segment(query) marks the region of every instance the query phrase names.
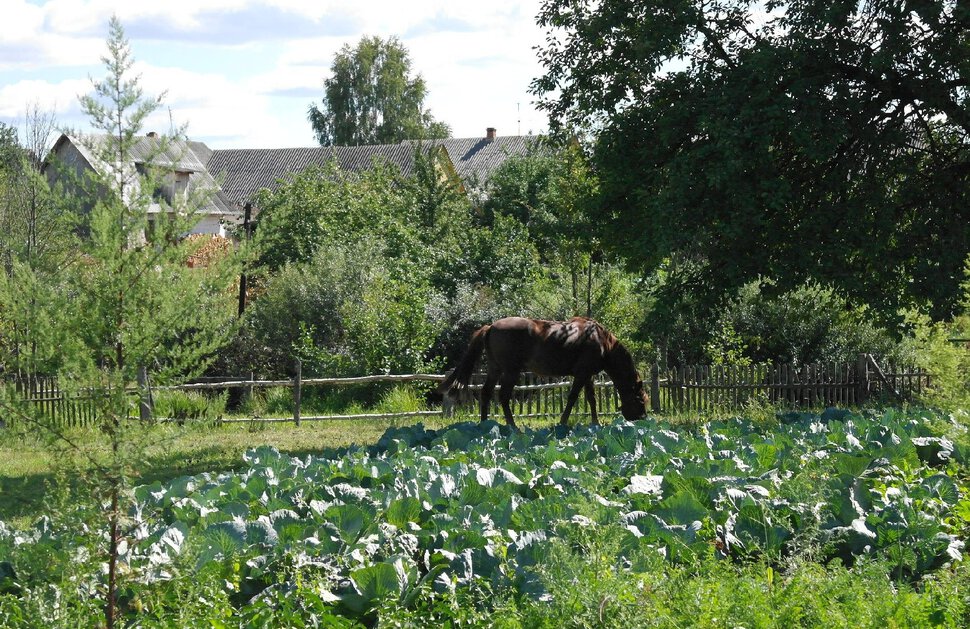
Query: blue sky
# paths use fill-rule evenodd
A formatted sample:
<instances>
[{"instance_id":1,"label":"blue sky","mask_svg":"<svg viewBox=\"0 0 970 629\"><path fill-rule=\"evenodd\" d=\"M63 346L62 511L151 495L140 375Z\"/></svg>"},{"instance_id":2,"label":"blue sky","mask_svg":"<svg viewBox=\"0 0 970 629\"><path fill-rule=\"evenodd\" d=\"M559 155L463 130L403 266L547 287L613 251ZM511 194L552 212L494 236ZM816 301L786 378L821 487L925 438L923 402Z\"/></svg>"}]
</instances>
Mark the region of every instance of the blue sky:
<instances>
[{"instance_id":1,"label":"blue sky","mask_svg":"<svg viewBox=\"0 0 970 629\"><path fill-rule=\"evenodd\" d=\"M305 114L310 103L320 98L334 54L345 44L354 44L364 35L397 36L410 51L413 69L423 75L430 91L426 104L436 118L450 124L456 137L481 137L491 125L502 135L545 132L546 117L535 110L528 83L541 72L533 47L543 41L543 32L534 24L540 1L388 0L329 1L265 0L178 0L139 2L116 0L4 0L4 18L0 23L0 121L19 125L30 103L55 112L60 126L84 130L86 123L78 110L77 95L90 92L91 78L100 79L105 73L101 63L109 16L117 13L128 35L146 94L166 93L163 107L148 124L155 130L166 131L172 122L188 125L189 136L209 143L214 148L312 146L315 141Z\"/></svg>"}]
</instances>

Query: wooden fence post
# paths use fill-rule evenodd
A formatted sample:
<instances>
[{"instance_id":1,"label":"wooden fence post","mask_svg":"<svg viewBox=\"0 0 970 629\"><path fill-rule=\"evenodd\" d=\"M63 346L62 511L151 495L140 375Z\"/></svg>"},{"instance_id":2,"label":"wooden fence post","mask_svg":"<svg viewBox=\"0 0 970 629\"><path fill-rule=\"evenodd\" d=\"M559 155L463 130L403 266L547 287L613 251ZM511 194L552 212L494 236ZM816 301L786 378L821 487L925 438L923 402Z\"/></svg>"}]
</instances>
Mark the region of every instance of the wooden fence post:
<instances>
[{"instance_id":1,"label":"wooden fence post","mask_svg":"<svg viewBox=\"0 0 970 629\"><path fill-rule=\"evenodd\" d=\"M903 402L904 400L903 396L899 393L893 382L890 382L874 358L870 353L866 355L868 364L872 367L874 372L878 378L889 391L895 397L898 402Z\"/></svg>"},{"instance_id":2,"label":"wooden fence post","mask_svg":"<svg viewBox=\"0 0 970 629\"><path fill-rule=\"evenodd\" d=\"M302 371L302 361L296 358L295 367L294 390L294 419L296 427L301 425L301 403Z\"/></svg>"},{"instance_id":3,"label":"wooden fence post","mask_svg":"<svg viewBox=\"0 0 970 629\"><path fill-rule=\"evenodd\" d=\"M139 417L142 422L148 422L152 420L153 410L153 403L149 381L146 367L143 365L138 367L137 377L137 381L140 398L139 409Z\"/></svg>"},{"instance_id":4,"label":"wooden fence post","mask_svg":"<svg viewBox=\"0 0 970 629\"><path fill-rule=\"evenodd\" d=\"M650 397L651 403L651 411L658 414L661 410L659 380L659 367L657 363L653 363L651 367Z\"/></svg>"},{"instance_id":5,"label":"wooden fence post","mask_svg":"<svg viewBox=\"0 0 970 629\"><path fill-rule=\"evenodd\" d=\"M856 404L860 406L868 401L870 383L868 371L869 362L867 354L860 354L857 361L856 372L857 379L856 390Z\"/></svg>"},{"instance_id":6,"label":"wooden fence post","mask_svg":"<svg viewBox=\"0 0 970 629\"><path fill-rule=\"evenodd\" d=\"M442 413L443 417L448 418L454 417L456 405L456 401L451 392L447 391L442 395Z\"/></svg>"}]
</instances>

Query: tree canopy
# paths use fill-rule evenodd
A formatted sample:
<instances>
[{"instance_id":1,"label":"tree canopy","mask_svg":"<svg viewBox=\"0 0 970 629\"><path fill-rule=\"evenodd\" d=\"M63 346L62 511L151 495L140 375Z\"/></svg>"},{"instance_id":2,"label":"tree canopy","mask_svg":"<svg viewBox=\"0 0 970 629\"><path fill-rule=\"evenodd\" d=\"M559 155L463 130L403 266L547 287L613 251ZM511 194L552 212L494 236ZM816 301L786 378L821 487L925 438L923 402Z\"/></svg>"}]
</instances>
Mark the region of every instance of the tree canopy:
<instances>
[{"instance_id":1,"label":"tree canopy","mask_svg":"<svg viewBox=\"0 0 970 629\"><path fill-rule=\"evenodd\" d=\"M411 60L407 50L396 37L385 39L364 36L355 47L344 45L335 57L331 67L332 75L324 81L325 94L320 107L313 103L308 109L308 117L318 141L322 146L341 145L388 144L410 139L432 139L449 137L450 129L447 124L437 121L423 105L427 95L427 87L421 75L412 76Z\"/></svg>"},{"instance_id":2,"label":"tree canopy","mask_svg":"<svg viewBox=\"0 0 970 629\"><path fill-rule=\"evenodd\" d=\"M901 306L928 305L936 318L952 315L957 305L962 266L970 247L970 49L967 37L970 9L958 2L792 0L788 1L626 0L604 3L582 0L545 0L538 22L551 32L539 55L546 72L531 85L554 124L596 130L595 162L600 176L603 239L639 267L650 271L674 254L701 261L708 286L725 294L762 275L777 278L779 290L794 288L808 276L832 285L892 316Z\"/></svg>"}]
</instances>

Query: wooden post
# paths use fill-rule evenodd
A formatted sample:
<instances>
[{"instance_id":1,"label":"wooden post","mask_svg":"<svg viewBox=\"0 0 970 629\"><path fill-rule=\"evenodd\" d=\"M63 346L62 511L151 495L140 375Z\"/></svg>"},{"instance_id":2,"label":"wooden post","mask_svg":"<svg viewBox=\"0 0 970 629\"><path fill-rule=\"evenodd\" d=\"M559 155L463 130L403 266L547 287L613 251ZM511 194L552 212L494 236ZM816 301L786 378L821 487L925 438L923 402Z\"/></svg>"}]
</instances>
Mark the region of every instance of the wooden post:
<instances>
[{"instance_id":1,"label":"wooden post","mask_svg":"<svg viewBox=\"0 0 970 629\"><path fill-rule=\"evenodd\" d=\"M302 376L302 361L297 357L295 364L294 391L294 419L296 427L301 425L301 398Z\"/></svg>"},{"instance_id":2,"label":"wooden post","mask_svg":"<svg viewBox=\"0 0 970 629\"><path fill-rule=\"evenodd\" d=\"M454 416L455 408L455 401L449 392L445 392L443 395L442 404L442 415L446 418L450 418Z\"/></svg>"},{"instance_id":3,"label":"wooden post","mask_svg":"<svg viewBox=\"0 0 970 629\"><path fill-rule=\"evenodd\" d=\"M655 362L651 367L650 395L651 403L651 411L655 413L661 412L660 390L659 383L659 365Z\"/></svg>"},{"instance_id":4,"label":"wooden post","mask_svg":"<svg viewBox=\"0 0 970 629\"><path fill-rule=\"evenodd\" d=\"M138 367L137 377L137 381L140 398L139 411L140 421L147 422L151 421L153 412L153 402L146 367L143 365Z\"/></svg>"},{"instance_id":5,"label":"wooden post","mask_svg":"<svg viewBox=\"0 0 970 629\"><path fill-rule=\"evenodd\" d=\"M894 382L890 382L874 358L871 354L867 354L867 363L872 367L874 372L878 378L894 397L900 402L904 401L903 396L900 394L895 386Z\"/></svg>"},{"instance_id":6,"label":"wooden post","mask_svg":"<svg viewBox=\"0 0 970 629\"><path fill-rule=\"evenodd\" d=\"M869 394L869 386L870 386L868 369L869 363L868 354L860 354L857 360L856 371L857 380L856 387L856 404L860 406L867 402Z\"/></svg>"},{"instance_id":7,"label":"wooden post","mask_svg":"<svg viewBox=\"0 0 970 629\"><path fill-rule=\"evenodd\" d=\"M242 316L246 306L246 301L248 285L248 278L244 268L240 276L238 303L238 317ZM244 219L243 223L244 237L247 243L251 237L252 230L250 221L252 208L251 203L247 202L244 207Z\"/></svg>"}]
</instances>

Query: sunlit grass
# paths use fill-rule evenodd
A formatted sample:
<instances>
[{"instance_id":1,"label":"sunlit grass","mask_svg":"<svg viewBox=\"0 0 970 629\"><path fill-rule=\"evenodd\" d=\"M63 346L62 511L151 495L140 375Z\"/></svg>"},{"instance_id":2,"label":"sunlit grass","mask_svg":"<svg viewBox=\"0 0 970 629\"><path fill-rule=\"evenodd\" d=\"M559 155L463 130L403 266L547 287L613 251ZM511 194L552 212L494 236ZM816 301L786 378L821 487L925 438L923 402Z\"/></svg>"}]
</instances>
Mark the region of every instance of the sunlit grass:
<instances>
[{"instance_id":1,"label":"sunlit grass","mask_svg":"<svg viewBox=\"0 0 970 629\"><path fill-rule=\"evenodd\" d=\"M139 468L138 482L164 481L178 476L235 469L242 465L242 455L249 448L269 445L294 456L332 453L336 449L375 444L388 428L415 424L420 421L427 427L436 429L456 422L477 420L477 415L458 414L450 418L432 416L391 418L387 419L306 421L297 426L291 421L225 423L195 422L158 424L144 431L139 437L148 441L147 458ZM38 437L0 430L0 520L19 525L27 524L43 513L43 501L48 484L54 477L57 453ZM75 428L63 434L84 451L96 453L106 447L104 436L95 428ZM518 422L524 427L550 426L554 421L530 419Z\"/></svg>"}]
</instances>

